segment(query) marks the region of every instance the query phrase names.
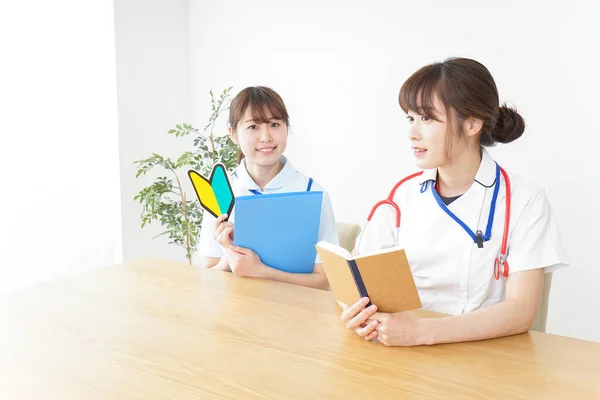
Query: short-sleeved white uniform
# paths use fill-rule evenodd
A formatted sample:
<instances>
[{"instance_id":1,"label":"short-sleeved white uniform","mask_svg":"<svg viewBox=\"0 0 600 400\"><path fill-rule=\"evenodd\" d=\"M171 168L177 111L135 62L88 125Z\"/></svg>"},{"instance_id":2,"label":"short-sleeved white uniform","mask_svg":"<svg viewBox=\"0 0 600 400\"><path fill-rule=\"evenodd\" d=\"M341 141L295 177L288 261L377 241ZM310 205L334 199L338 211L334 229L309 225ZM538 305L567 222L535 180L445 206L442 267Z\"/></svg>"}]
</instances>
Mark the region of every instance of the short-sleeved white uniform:
<instances>
[{"instance_id":1,"label":"short-sleeved white uniform","mask_svg":"<svg viewBox=\"0 0 600 400\"><path fill-rule=\"evenodd\" d=\"M405 182L396 192L394 200L401 210L401 222L397 245L405 250L424 308L433 311L454 315L465 313L504 301L506 277L499 280L494 279L494 261L500 250L504 229L506 192L504 179L500 176L501 183L498 194L490 239L480 248L463 228L443 210L433 194L437 170L424 170L422 175ZM556 221L544 191L531 183L509 173L512 194L509 230L508 251L509 274L544 267L549 272L568 265L562 246ZM473 232L486 231L496 179L496 164L487 151L482 148L482 160L474 182L470 189L451 203L446 207L466 224ZM389 204L379 207L357 240L357 247L359 254L396 246L395 211Z\"/></svg>"},{"instance_id":2,"label":"short-sleeved white uniform","mask_svg":"<svg viewBox=\"0 0 600 400\"><path fill-rule=\"evenodd\" d=\"M247 171L245 159L229 177L235 197L252 195L254 191L266 194L308 191L322 191L323 195L319 234L319 241L326 241L337 245L339 242L337 229L332 205L328 194L318 183L295 169L291 163L286 157L282 156L280 160L283 165L282 170L267 184L262 192ZM198 264L197 256L220 258L223 254L223 247L213 238L215 217L205 211L204 213L198 249L194 256L194 263ZM228 220L235 224L235 206ZM320 263L318 255L315 262Z\"/></svg>"}]
</instances>

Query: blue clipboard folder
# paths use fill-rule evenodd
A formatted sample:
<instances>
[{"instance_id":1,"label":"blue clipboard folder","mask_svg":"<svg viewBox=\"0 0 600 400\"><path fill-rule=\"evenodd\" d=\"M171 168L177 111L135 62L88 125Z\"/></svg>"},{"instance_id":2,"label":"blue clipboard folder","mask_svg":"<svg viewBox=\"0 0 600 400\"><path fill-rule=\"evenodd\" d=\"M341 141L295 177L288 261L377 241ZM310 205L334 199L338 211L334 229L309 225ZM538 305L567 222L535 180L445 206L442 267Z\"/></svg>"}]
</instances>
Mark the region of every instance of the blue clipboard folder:
<instances>
[{"instance_id":1,"label":"blue clipboard folder","mask_svg":"<svg viewBox=\"0 0 600 400\"><path fill-rule=\"evenodd\" d=\"M240 196L235 199L234 245L253 250L261 259L263 263L273 268L292 273L313 273L316 254L315 246L318 240L323 193L319 191L313 192L295 192L246 196Z\"/></svg>"}]
</instances>

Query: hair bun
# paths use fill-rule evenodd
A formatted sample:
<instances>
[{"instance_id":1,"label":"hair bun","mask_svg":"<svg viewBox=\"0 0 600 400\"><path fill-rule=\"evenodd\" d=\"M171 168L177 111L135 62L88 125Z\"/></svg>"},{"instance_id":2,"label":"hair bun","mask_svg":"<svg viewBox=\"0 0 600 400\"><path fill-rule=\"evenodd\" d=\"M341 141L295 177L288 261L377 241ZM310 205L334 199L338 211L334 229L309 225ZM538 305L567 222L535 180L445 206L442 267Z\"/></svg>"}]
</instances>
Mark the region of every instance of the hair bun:
<instances>
[{"instance_id":1,"label":"hair bun","mask_svg":"<svg viewBox=\"0 0 600 400\"><path fill-rule=\"evenodd\" d=\"M507 107L505 104L499 107L499 113L496 125L492 131L491 136L496 142L503 143L509 143L521 137L525 129L525 124L524 120L519 113L515 109Z\"/></svg>"}]
</instances>

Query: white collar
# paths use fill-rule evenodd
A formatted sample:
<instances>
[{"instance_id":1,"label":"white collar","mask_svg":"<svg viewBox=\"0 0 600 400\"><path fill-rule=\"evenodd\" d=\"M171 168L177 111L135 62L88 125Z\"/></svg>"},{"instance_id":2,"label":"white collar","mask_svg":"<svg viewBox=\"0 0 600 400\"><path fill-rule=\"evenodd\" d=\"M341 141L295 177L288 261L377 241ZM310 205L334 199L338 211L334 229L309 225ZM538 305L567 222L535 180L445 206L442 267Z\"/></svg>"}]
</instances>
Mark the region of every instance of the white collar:
<instances>
[{"instance_id":1,"label":"white collar","mask_svg":"<svg viewBox=\"0 0 600 400\"><path fill-rule=\"evenodd\" d=\"M297 172L290 161L285 156L281 156L280 161L283 166L282 170L270 181L266 184L265 189L279 189L292 180ZM254 181L248 172L246 166L246 159L244 159L236 169L235 174L238 179L237 183L243 188L249 190L260 190L259 186Z\"/></svg>"},{"instance_id":2,"label":"white collar","mask_svg":"<svg viewBox=\"0 0 600 400\"><path fill-rule=\"evenodd\" d=\"M482 147L482 157L480 165L474 181L485 187L490 187L495 184L496 176L496 163L491 157L486 149ZM428 181L436 181L437 177L437 168L423 170L423 174L419 178L419 184L422 184Z\"/></svg>"}]
</instances>

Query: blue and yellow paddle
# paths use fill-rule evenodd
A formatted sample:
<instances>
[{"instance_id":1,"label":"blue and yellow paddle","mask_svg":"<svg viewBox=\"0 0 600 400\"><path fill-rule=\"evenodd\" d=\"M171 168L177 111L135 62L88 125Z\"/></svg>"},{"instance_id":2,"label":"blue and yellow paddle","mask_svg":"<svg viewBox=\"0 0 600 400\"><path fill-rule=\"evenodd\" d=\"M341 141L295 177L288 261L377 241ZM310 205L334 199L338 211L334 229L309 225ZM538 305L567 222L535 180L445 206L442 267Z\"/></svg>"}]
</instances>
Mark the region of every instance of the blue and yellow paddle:
<instances>
[{"instance_id":1,"label":"blue and yellow paddle","mask_svg":"<svg viewBox=\"0 0 600 400\"><path fill-rule=\"evenodd\" d=\"M216 163L213 167L209 180L194 170L189 170L188 174L200 203L203 208L216 217L226 213L230 216L234 205L235 199L225 166L221 163Z\"/></svg>"}]
</instances>

